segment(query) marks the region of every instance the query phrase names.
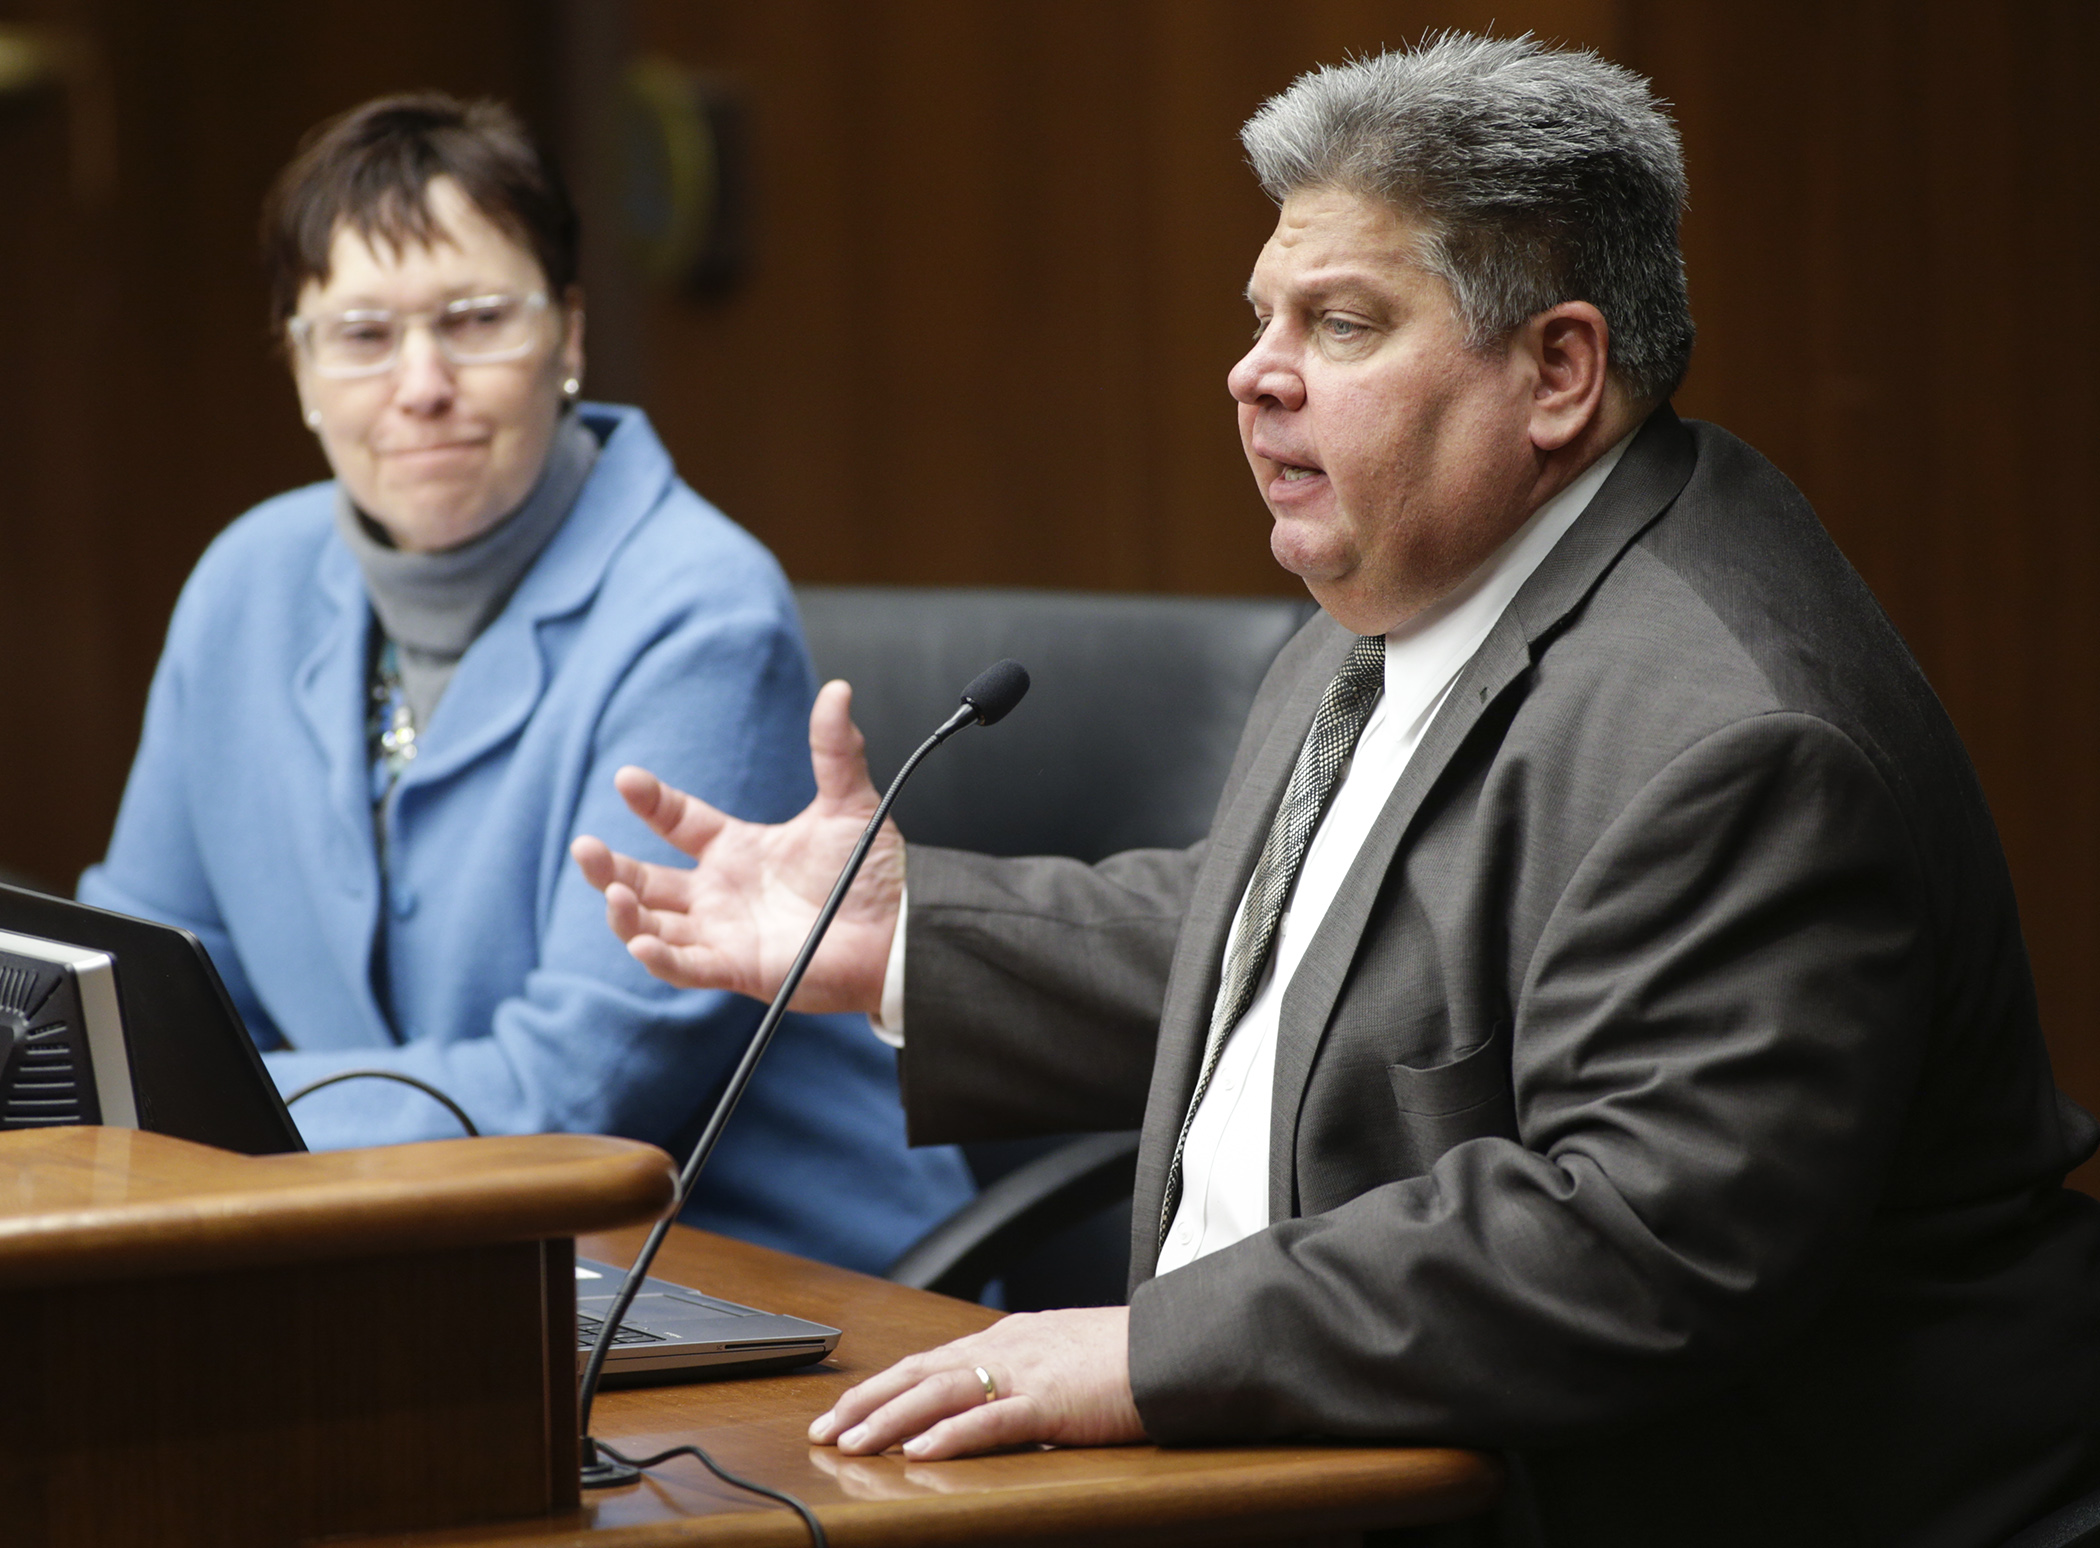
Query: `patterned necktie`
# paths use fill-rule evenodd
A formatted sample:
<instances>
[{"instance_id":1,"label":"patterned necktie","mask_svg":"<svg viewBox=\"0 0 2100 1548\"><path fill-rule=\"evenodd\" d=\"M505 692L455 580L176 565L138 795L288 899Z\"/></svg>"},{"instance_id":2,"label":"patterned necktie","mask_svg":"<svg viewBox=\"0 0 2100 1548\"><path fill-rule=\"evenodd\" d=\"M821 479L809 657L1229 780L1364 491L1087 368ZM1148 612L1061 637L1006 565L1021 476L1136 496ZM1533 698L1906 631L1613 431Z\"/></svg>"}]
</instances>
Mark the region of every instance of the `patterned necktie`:
<instances>
[{"instance_id":1,"label":"patterned necktie","mask_svg":"<svg viewBox=\"0 0 2100 1548\"><path fill-rule=\"evenodd\" d=\"M1196 1115L1230 1034L1254 997L1270 955L1284 910L1309 845L1384 684L1385 638L1380 636L1361 637L1325 690L1250 882L1225 960L1200 1072L1169 1167L1158 1232L1163 1248L1181 1195L1185 1150Z\"/></svg>"}]
</instances>

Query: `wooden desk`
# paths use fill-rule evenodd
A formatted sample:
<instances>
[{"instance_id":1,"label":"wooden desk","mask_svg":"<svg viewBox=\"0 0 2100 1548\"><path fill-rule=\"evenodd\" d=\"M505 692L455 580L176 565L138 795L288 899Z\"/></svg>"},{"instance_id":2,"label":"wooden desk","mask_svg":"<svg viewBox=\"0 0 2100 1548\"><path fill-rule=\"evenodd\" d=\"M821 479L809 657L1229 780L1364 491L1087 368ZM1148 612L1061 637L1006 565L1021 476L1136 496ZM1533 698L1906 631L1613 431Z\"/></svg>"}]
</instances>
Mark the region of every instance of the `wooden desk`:
<instances>
[{"instance_id":1,"label":"wooden desk","mask_svg":"<svg viewBox=\"0 0 2100 1548\"><path fill-rule=\"evenodd\" d=\"M852 1460L804 1441L805 1425L849 1385L907 1353L980 1328L996 1317L981 1308L681 1228L667 1242L656 1273L725 1297L823 1321L846 1330L835 1359L808 1372L609 1392L598 1399L594 1432L634 1456L696 1441L731 1470L793 1493L817 1510L837 1548L1004 1543L1088 1545L1287 1542L1296 1545L1350 1543L1366 1527L1456 1519L1485 1509L1500 1485L1497 1464L1473 1452L1433 1449L1290 1446L1170 1450L1147 1446L1019 1453L930 1464L908 1463L898 1454ZM664 1463L629 1488L587 1493L581 1509L538 1522L387 1537L389 1548L663 1548L673 1544L800 1545L809 1537L791 1511L721 1485L690 1457ZM635 1230L580 1240L579 1254L627 1264L642 1235Z\"/></svg>"},{"instance_id":2,"label":"wooden desk","mask_svg":"<svg viewBox=\"0 0 2100 1548\"><path fill-rule=\"evenodd\" d=\"M670 1160L651 1146L578 1135L454 1141L320 1155L239 1156L147 1132L67 1127L0 1134L0 1544L64 1548L272 1548L327 1535L574 1513L577 1491L572 1236L661 1215L675 1196Z\"/></svg>"}]
</instances>

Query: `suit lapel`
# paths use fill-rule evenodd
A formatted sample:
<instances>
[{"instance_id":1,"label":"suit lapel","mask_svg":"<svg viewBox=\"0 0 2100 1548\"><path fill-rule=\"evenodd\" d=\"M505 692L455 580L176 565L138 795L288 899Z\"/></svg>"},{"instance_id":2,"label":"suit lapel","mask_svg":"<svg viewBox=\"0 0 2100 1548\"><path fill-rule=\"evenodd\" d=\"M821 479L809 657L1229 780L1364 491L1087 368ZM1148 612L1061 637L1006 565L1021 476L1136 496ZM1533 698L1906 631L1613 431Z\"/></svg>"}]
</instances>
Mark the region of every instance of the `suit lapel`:
<instances>
[{"instance_id":1,"label":"suit lapel","mask_svg":"<svg viewBox=\"0 0 2100 1548\"><path fill-rule=\"evenodd\" d=\"M1591 503L1520 590L1507 609L1528 646L1535 649L1558 628L1598 584L1623 551L1674 501L1692 474L1697 456L1692 437L1667 403L1654 412Z\"/></svg>"},{"instance_id":2,"label":"suit lapel","mask_svg":"<svg viewBox=\"0 0 2100 1548\"><path fill-rule=\"evenodd\" d=\"M1164 1196L1166 1172L1181 1122L1194 1089L1231 924L1325 688L1357 638L1323 616L1313 625L1329 635L1315 646L1282 701L1235 794L1214 822L1177 946L1165 1002L1133 1198L1133 1256L1141 1276L1150 1275L1157 1256L1156 1224Z\"/></svg>"},{"instance_id":3,"label":"suit lapel","mask_svg":"<svg viewBox=\"0 0 2100 1548\"><path fill-rule=\"evenodd\" d=\"M1294 1216L1296 1136L1303 1096L1317 1052L1376 900L1402 842L1426 796L1491 702L1530 667L1530 653L1507 613L1458 676L1359 851L1286 988L1280 1012L1271 1120L1270 1216L1273 1221Z\"/></svg>"},{"instance_id":4,"label":"suit lapel","mask_svg":"<svg viewBox=\"0 0 2100 1548\"><path fill-rule=\"evenodd\" d=\"M1667 404L1654 413L1588 507L1523 585L1482 645L1458 674L1312 939L1284 995L1278 1041L1271 1125L1270 1212L1273 1221L1296 1214L1296 1149L1303 1099L1311 1071L1378 895L1426 798L1490 705L1529 671L1536 653L1592 590L1628 545L1670 504L1691 474L1693 459L1691 438Z\"/></svg>"}]
</instances>

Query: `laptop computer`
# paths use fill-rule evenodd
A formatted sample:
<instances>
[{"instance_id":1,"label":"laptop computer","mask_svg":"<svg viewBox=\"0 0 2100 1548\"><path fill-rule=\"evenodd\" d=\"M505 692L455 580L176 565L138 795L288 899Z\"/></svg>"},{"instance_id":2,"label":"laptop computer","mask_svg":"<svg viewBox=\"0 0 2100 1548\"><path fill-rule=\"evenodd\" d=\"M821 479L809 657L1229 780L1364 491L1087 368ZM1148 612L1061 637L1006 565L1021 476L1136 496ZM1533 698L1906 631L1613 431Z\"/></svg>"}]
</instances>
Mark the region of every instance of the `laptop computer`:
<instances>
[{"instance_id":1,"label":"laptop computer","mask_svg":"<svg viewBox=\"0 0 2100 1548\"><path fill-rule=\"evenodd\" d=\"M200 941L187 931L0 883L0 1130L82 1123L137 1128L253 1155L304 1151L304 1141ZM823 1359L838 1343L841 1330L732 1303L651 1276L618 1330L601 1381L618 1386L790 1368ZM579 1369L625 1276L616 1267L580 1259L577 1266Z\"/></svg>"},{"instance_id":2,"label":"laptop computer","mask_svg":"<svg viewBox=\"0 0 2100 1548\"><path fill-rule=\"evenodd\" d=\"M603 1386L621 1386L722 1374L747 1374L800 1367L825 1358L839 1343L840 1330L792 1316L775 1314L706 1295L699 1291L647 1276L609 1347L600 1380ZM592 1259L576 1260L579 1373L599 1333L603 1319L626 1280L625 1270Z\"/></svg>"}]
</instances>

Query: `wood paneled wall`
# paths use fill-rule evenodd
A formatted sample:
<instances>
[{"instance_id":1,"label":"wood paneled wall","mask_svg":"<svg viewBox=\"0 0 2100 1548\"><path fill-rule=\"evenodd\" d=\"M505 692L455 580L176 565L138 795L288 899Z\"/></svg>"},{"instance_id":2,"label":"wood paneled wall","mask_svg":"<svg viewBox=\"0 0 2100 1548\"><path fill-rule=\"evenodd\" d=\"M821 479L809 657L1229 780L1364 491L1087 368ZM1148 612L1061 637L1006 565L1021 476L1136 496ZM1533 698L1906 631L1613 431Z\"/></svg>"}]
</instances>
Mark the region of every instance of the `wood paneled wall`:
<instances>
[{"instance_id":1,"label":"wood paneled wall","mask_svg":"<svg viewBox=\"0 0 2100 1548\"><path fill-rule=\"evenodd\" d=\"M322 471L264 341L251 237L256 200L303 127L369 93L423 84L504 94L573 143L592 28L732 80L750 101L756 165L756 264L742 289L709 303L601 284L598 387L639 392L690 480L771 544L797 579L1288 592L1266 553L1266 520L1239 456L1222 377L1248 334L1240 287L1272 214L1238 160L1237 123L1305 67L1449 26L1524 29L1593 46L1652 75L1684 125L1694 196L1685 238L1701 343L1679 407L1744 434L1802 485L1915 648L1976 757L2012 861L2061 1079L2100 1108L2100 538L2090 477L2100 144L2085 85L2100 69L2100 12L2087 1L1701 0L1014 0L781 0L741 8L670 0L374 0L171 6L148 0L0 0L0 19L68 24L102 48L117 110L119 184L106 208L80 207L60 166L69 139L57 99L0 102L0 275L18 304L0 377L0 538L16 600L6 645L11 703L35 747L0 766L0 860L64 880L101 847L172 595L207 538L248 502ZM603 220L591 234L597 275L617 273Z\"/></svg>"},{"instance_id":2,"label":"wood paneled wall","mask_svg":"<svg viewBox=\"0 0 2100 1548\"><path fill-rule=\"evenodd\" d=\"M1487 26L1495 6L1240 0L1091 0L988 6L977 0L788 0L741 10L636 0L636 45L722 73L748 91L756 110L760 260L748 286L724 304L659 301L652 318L649 407L695 482L772 545L800 579L1019 584L1212 592L1295 592L1298 583L1268 559L1266 517L1241 458L1223 378L1250 335L1242 286L1275 213L1241 164L1236 128L1258 103L1316 61L1415 38L1429 24ZM1617 34L1616 6L1562 1L1519 7L1539 32L1608 44Z\"/></svg>"},{"instance_id":3,"label":"wood paneled wall","mask_svg":"<svg viewBox=\"0 0 2100 1548\"><path fill-rule=\"evenodd\" d=\"M138 0L0 0L0 22L36 26L86 52L86 78L0 101L0 267L8 321L0 331L0 568L10 597L0 651L16 745L0 763L0 864L64 887L103 850L137 736L146 687L178 588L207 541L241 510L272 493L328 475L269 340L255 230L263 191L313 123L378 93L429 84L508 97L542 122L551 117L548 8L499 0L309 0L280 4ZM101 196L77 186L70 163L86 118L103 118L114 149L114 184Z\"/></svg>"},{"instance_id":4,"label":"wood paneled wall","mask_svg":"<svg viewBox=\"0 0 2100 1548\"><path fill-rule=\"evenodd\" d=\"M2100 393L2089 365L2100 345L2100 140L2090 83L2100 59L2100 8L2081 3L1980 5L1798 0L1751 7L1641 0L1628 21L1629 57L1680 104L1694 193L1685 246L1701 341L1682 407L1744 435L1800 484L1916 652L1977 762L2012 867L2060 1084L2100 1111L2100 496L2090 471ZM2088 1163L2080 1181L2100 1192L2100 1163Z\"/></svg>"}]
</instances>

